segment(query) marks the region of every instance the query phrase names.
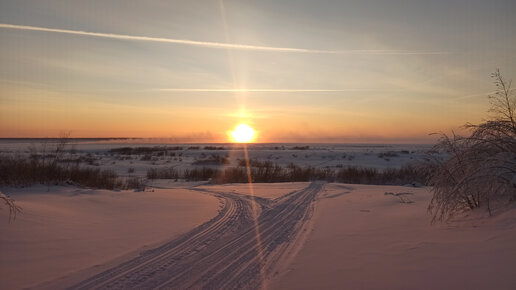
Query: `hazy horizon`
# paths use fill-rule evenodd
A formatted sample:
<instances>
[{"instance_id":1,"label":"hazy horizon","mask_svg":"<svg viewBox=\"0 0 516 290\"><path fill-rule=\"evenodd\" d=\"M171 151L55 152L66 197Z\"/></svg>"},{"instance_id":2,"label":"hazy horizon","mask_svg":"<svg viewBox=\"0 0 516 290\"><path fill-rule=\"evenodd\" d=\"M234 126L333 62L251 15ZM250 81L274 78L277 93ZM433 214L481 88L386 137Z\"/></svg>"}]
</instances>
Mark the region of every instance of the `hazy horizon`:
<instances>
[{"instance_id":1,"label":"hazy horizon","mask_svg":"<svg viewBox=\"0 0 516 290\"><path fill-rule=\"evenodd\" d=\"M148 138L142 137L67 137L69 142L73 143L83 141L90 141L102 143L107 142L111 144L144 145L193 145L197 144L201 145L210 144L235 144L235 142L229 141L213 141L202 139L170 138L162 137L152 137ZM306 145L348 145L352 146L357 145L413 145L431 145L436 143L434 141L426 142L408 142L411 140L378 140L374 139L368 140L351 140L347 142L327 140L323 141L309 140L292 140L273 142L267 142L255 141L246 143L252 145L281 144ZM59 141L63 139L59 137L0 137L0 141L15 141L38 140L46 140Z\"/></svg>"},{"instance_id":2,"label":"hazy horizon","mask_svg":"<svg viewBox=\"0 0 516 290\"><path fill-rule=\"evenodd\" d=\"M57 137L62 132L71 132L71 138L139 137L144 138L166 138L207 142L230 142L229 132L241 123L249 124L257 132L256 143L306 142L325 143L431 143L436 138L429 133L457 131L467 122L478 123L487 117L488 96L494 89L490 75L497 67L508 80L516 76L516 26L514 1L289 1L174 1L170 2L154 1L137 2L115 1L62 2L58 1L0 1L0 133L0 137Z\"/></svg>"}]
</instances>

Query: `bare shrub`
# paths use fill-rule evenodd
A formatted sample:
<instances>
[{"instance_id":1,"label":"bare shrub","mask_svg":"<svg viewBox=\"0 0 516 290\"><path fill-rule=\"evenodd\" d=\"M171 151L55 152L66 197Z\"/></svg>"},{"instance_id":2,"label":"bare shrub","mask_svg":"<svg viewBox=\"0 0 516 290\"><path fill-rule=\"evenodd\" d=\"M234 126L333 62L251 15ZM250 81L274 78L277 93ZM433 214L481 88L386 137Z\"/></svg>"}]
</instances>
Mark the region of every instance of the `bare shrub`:
<instances>
[{"instance_id":1,"label":"bare shrub","mask_svg":"<svg viewBox=\"0 0 516 290\"><path fill-rule=\"evenodd\" d=\"M9 209L9 222L13 221L16 217L17 213L21 212L21 207L17 206L14 201L14 200L9 197L1 192L0 193L0 200L2 200L4 201L4 205Z\"/></svg>"},{"instance_id":2,"label":"bare shrub","mask_svg":"<svg viewBox=\"0 0 516 290\"><path fill-rule=\"evenodd\" d=\"M125 187L122 181L118 179L117 175L114 171L110 170L104 170L89 168L74 167L69 170L62 172L70 177L66 179L83 186L95 188L113 189L118 188L123 188Z\"/></svg>"},{"instance_id":3,"label":"bare shrub","mask_svg":"<svg viewBox=\"0 0 516 290\"><path fill-rule=\"evenodd\" d=\"M498 69L492 76L497 91L489 97L492 106L489 111L492 115L491 119L477 125L469 124L464 125L471 133L469 137L463 137L453 134L449 136L442 134L439 141L433 150L449 155L449 158L444 161L434 158L435 170L431 173L429 182L433 187L433 197L428 208L433 216L432 221L448 219L458 213L484 206L491 213L492 209L501 207L509 201L516 201L516 125L515 120L516 98L511 87L511 82L504 79Z\"/></svg>"},{"instance_id":4,"label":"bare shrub","mask_svg":"<svg viewBox=\"0 0 516 290\"><path fill-rule=\"evenodd\" d=\"M347 183L364 184L387 185L401 185L417 183L422 184L427 184L426 171L426 165L419 164L417 165L409 165L398 168L389 168L381 170L374 168L348 167L339 170L336 175L336 181Z\"/></svg>"},{"instance_id":5,"label":"bare shrub","mask_svg":"<svg viewBox=\"0 0 516 290\"><path fill-rule=\"evenodd\" d=\"M146 186L145 181L143 178L135 177L131 177L126 180L125 185L124 187L127 189L134 189L138 191L145 191Z\"/></svg>"},{"instance_id":6,"label":"bare shrub","mask_svg":"<svg viewBox=\"0 0 516 290\"><path fill-rule=\"evenodd\" d=\"M220 174L220 170L206 167L201 167L203 168L186 169L183 174L185 180L192 181L202 181L211 179L219 175Z\"/></svg>"},{"instance_id":7,"label":"bare shrub","mask_svg":"<svg viewBox=\"0 0 516 290\"><path fill-rule=\"evenodd\" d=\"M147 170L147 178L150 179L178 179L179 177L179 172L175 169L171 167L168 167L164 168L151 168Z\"/></svg>"},{"instance_id":8,"label":"bare shrub","mask_svg":"<svg viewBox=\"0 0 516 290\"><path fill-rule=\"evenodd\" d=\"M220 171L217 175L216 174L212 180L215 183L223 184L224 183L247 183L248 179L247 172L245 168L237 167L231 167Z\"/></svg>"},{"instance_id":9,"label":"bare shrub","mask_svg":"<svg viewBox=\"0 0 516 290\"><path fill-rule=\"evenodd\" d=\"M349 183L374 184L387 184L400 185L416 183L426 184L426 174L421 168L412 166L403 167L398 169L391 169L379 170L372 168L362 168L350 167L337 170L330 168L317 168L309 166L302 167L292 163L284 167L269 161L260 162L255 160L249 170L252 182L260 183L283 182L300 182L317 180L334 181ZM190 169L185 170L182 177L188 181L212 180L215 183L248 183L247 169L241 165L237 167L230 167L223 169L215 169L207 167ZM149 172L152 171L152 178L159 176L162 169L153 169L148 171L148 177L151 178Z\"/></svg>"}]
</instances>

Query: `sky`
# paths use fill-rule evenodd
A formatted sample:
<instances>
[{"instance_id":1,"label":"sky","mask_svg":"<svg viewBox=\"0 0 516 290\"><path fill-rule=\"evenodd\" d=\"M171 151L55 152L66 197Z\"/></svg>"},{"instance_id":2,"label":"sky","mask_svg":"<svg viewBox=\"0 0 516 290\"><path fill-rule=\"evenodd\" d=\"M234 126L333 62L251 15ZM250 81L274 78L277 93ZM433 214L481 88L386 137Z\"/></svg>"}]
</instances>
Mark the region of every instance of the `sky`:
<instances>
[{"instance_id":1,"label":"sky","mask_svg":"<svg viewBox=\"0 0 516 290\"><path fill-rule=\"evenodd\" d=\"M197 1L8 1L0 0L0 137L56 137L63 132L70 132L72 137L118 137L169 138L178 142L228 142L228 132L242 122L257 130L257 142L428 143L436 138L429 133L457 131L467 122L478 123L488 117L488 94L495 90L490 75L497 67L508 80L516 77L516 1L477 1L473 0L395 1L280 1L209 0Z\"/></svg>"}]
</instances>

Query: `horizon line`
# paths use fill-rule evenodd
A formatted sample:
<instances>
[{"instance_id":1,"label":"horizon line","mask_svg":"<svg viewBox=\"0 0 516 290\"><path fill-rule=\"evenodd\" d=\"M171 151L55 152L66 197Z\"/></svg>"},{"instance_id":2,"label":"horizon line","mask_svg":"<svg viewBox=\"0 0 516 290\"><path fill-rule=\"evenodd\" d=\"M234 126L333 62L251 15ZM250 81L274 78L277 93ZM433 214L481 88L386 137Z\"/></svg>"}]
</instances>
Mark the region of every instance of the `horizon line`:
<instances>
[{"instance_id":1,"label":"horizon line","mask_svg":"<svg viewBox=\"0 0 516 290\"><path fill-rule=\"evenodd\" d=\"M355 144L362 145L360 144L385 145L391 145L389 144L398 145L427 145L434 144L434 142L395 142L391 141L381 142L357 141L349 141L345 142L329 141L316 142L312 141L278 141L258 142L240 143L236 142L214 141L205 142L197 141L191 142L181 142L159 143L154 144L174 144L180 145L201 144L233 144L237 145L242 144L343 144L341 145L350 144ZM106 140L132 140L130 139L139 140L146 139L150 140L155 139L174 139L176 138L160 137L70 137L69 140L79 139L90 140L97 140L101 141ZM0 137L0 140L9 140L17 139L21 140L26 139L39 139L43 140L48 139L63 139L58 137ZM133 143L136 144L152 144L154 143ZM119 143L122 144L133 144L131 143Z\"/></svg>"},{"instance_id":2,"label":"horizon line","mask_svg":"<svg viewBox=\"0 0 516 290\"><path fill-rule=\"evenodd\" d=\"M417 138L413 139L409 138L387 138L383 142L380 137L379 139L369 138L365 138L362 141L355 139L348 141L328 141L336 138L320 138L325 141L317 142L312 138L299 138L299 141L280 141L282 140L275 141L253 142L247 144L278 144L287 143L310 144L434 144L432 143L425 143L428 139ZM226 141L218 141L214 140L210 141L198 141L203 138L191 137L68 137L67 140L75 140L79 139L88 140L147 140L155 140L170 141L170 144L209 144L213 143L222 144L241 144L241 143ZM0 137L0 140L10 140L39 139L43 140L48 139L62 139L62 137ZM404 142L408 139L413 141L408 143ZM379 141L367 141L367 139L377 140ZM188 142L188 138L192 140L192 142ZM403 142L396 142L397 139Z\"/></svg>"}]
</instances>

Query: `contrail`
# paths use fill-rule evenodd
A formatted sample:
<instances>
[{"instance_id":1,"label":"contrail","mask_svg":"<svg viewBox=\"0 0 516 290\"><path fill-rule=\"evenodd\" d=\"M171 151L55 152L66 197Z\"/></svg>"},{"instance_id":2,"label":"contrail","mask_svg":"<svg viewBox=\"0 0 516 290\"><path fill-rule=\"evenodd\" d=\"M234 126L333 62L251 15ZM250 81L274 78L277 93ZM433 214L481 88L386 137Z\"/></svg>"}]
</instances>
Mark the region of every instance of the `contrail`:
<instances>
[{"instance_id":1,"label":"contrail","mask_svg":"<svg viewBox=\"0 0 516 290\"><path fill-rule=\"evenodd\" d=\"M353 88L349 89L218 89L196 88L185 89L177 88L164 88L160 89L157 89L153 91L172 92L276 92L280 93L285 92L283 93L296 92L351 92L372 91L379 91L379 89L362 89L358 88L354 89Z\"/></svg>"},{"instance_id":2,"label":"contrail","mask_svg":"<svg viewBox=\"0 0 516 290\"><path fill-rule=\"evenodd\" d=\"M434 55L447 54L447 52L417 51L403 50L323 50L299 48L281 47L263 46L214 42L201 41L156 37L139 36L107 33L91 32L76 30L72 30L51 28L31 26L7 24L0 23L0 28L32 31L36 31L57 33L97 37L115 39L152 42L167 43L225 49L246 50L280 52L305 53L318 54L340 54L363 55Z\"/></svg>"}]
</instances>

